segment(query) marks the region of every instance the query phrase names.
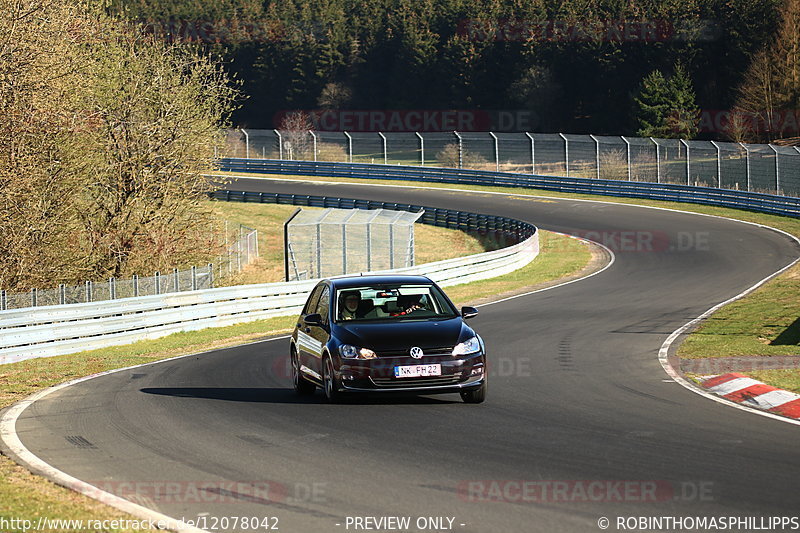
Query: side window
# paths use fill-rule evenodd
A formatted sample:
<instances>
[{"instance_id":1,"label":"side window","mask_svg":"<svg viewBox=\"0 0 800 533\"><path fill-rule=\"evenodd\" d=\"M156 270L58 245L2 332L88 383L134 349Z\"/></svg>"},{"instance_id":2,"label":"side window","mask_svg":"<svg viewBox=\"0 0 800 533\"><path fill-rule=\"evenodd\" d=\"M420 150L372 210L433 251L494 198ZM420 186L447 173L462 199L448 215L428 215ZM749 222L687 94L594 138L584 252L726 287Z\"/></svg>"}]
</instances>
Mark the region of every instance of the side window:
<instances>
[{"instance_id":1,"label":"side window","mask_svg":"<svg viewBox=\"0 0 800 533\"><path fill-rule=\"evenodd\" d=\"M320 314L322 318L322 322L327 325L328 321L328 317L330 304L330 297L329 288L325 286L319 299L319 302L316 308L316 313Z\"/></svg>"},{"instance_id":2,"label":"side window","mask_svg":"<svg viewBox=\"0 0 800 533\"><path fill-rule=\"evenodd\" d=\"M323 288L327 288L323 285L319 285L313 290L311 295L307 301L302 313L304 315L310 314L314 312L313 310L316 309L320 296L322 292Z\"/></svg>"}]
</instances>

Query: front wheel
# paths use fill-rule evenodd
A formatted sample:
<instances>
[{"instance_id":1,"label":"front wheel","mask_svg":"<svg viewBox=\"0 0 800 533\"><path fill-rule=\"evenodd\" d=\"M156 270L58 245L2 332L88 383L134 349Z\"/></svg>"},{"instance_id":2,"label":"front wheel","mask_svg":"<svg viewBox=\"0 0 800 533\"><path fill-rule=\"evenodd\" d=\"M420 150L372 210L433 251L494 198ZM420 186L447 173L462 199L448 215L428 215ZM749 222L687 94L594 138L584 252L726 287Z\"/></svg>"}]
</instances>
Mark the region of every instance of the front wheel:
<instances>
[{"instance_id":1,"label":"front wheel","mask_svg":"<svg viewBox=\"0 0 800 533\"><path fill-rule=\"evenodd\" d=\"M460 395L464 403L468 403L475 404L481 403L485 401L487 390L487 382L485 381L479 388L460 392Z\"/></svg>"},{"instance_id":2,"label":"front wheel","mask_svg":"<svg viewBox=\"0 0 800 533\"><path fill-rule=\"evenodd\" d=\"M291 360L293 384L295 392L299 395L304 396L308 396L314 394L316 388L315 384L305 379L300 370L298 357L296 352L293 348L291 351Z\"/></svg>"},{"instance_id":3,"label":"front wheel","mask_svg":"<svg viewBox=\"0 0 800 533\"><path fill-rule=\"evenodd\" d=\"M342 393L338 390L338 386L336 379L332 361L330 357L326 357L323 368L323 376L324 392L327 400L331 403L337 403L341 401Z\"/></svg>"}]
</instances>

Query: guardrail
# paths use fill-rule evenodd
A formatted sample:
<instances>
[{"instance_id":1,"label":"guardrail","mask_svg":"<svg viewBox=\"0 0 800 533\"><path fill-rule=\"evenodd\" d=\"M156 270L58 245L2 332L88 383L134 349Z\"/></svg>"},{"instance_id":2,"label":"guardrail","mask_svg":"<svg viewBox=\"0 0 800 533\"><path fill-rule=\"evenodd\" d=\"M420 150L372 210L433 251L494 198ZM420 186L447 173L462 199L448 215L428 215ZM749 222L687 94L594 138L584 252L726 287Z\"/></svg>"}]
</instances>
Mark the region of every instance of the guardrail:
<instances>
[{"instance_id":1,"label":"guardrail","mask_svg":"<svg viewBox=\"0 0 800 533\"><path fill-rule=\"evenodd\" d=\"M96 302L14 310L0 312L0 365L27 359L60 355L155 338L181 331L189 331L299 313L317 279L291 282L262 284ZM520 242L509 247L473 255L378 273L425 274L444 287L493 277L516 270L532 261L539 252L538 233L534 225L513 219L430 207L318 196L266 194L219 191L214 196L220 199L234 201L251 201L325 207L381 208L401 210L425 209L425 223L454 228L500 232Z\"/></svg>"},{"instance_id":2,"label":"guardrail","mask_svg":"<svg viewBox=\"0 0 800 533\"><path fill-rule=\"evenodd\" d=\"M222 171L352 178L415 181L441 183L530 188L567 193L576 193L649 199L719 206L800 218L800 198L725 189L662 183L542 176L527 174L474 170L369 164L335 163L323 162L225 158L218 161L218 168Z\"/></svg>"}]
</instances>

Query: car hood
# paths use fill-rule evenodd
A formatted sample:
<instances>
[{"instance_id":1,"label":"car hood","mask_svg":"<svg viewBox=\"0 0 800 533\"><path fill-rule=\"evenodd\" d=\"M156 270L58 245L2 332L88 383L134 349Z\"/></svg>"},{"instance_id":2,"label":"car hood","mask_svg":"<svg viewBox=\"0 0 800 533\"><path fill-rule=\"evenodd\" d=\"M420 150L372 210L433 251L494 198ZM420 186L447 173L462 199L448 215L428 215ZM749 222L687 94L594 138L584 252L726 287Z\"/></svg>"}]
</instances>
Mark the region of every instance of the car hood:
<instances>
[{"instance_id":1,"label":"car hood","mask_svg":"<svg viewBox=\"0 0 800 533\"><path fill-rule=\"evenodd\" d=\"M404 350L416 345L422 349L454 346L475 334L463 321L460 316L451 319L439 320L401 320L337 324L338 332L337 336L342 344L351 344L372 349L376 351Z\"/></svg>"}]
</instances>

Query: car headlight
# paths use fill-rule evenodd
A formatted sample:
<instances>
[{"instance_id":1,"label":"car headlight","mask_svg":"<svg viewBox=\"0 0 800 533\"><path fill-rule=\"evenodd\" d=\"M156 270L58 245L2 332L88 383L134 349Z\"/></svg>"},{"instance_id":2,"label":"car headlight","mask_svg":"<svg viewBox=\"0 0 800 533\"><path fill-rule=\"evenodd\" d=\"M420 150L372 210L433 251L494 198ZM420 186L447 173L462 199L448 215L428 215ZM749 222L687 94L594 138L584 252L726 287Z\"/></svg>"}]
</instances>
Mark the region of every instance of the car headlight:
<instances>
[{"instance_id":1,"label":"car headlight","mask_svg":"<svg viewBox=\"0 0 800 533\"><path fill-rule=\"evenodd\" d=\"M344 358L353 359L371 359L376 358L376 354L372 350L365 348L361 348L351 345L343 344L345 345L340 345L339 350L340 355Z\"/></svg>"},{"instance_id":2,"label":"car headlight","mask_svg":"<svg viewBox=\"0 0 800 533\"><path fill-rule=\"evenodd\" d=\"M481 349L479 340L477 336L475 336L455 346L452 352L452 356L467 355L472 354L480 351Z\"/></svg>"}]
</instances>

